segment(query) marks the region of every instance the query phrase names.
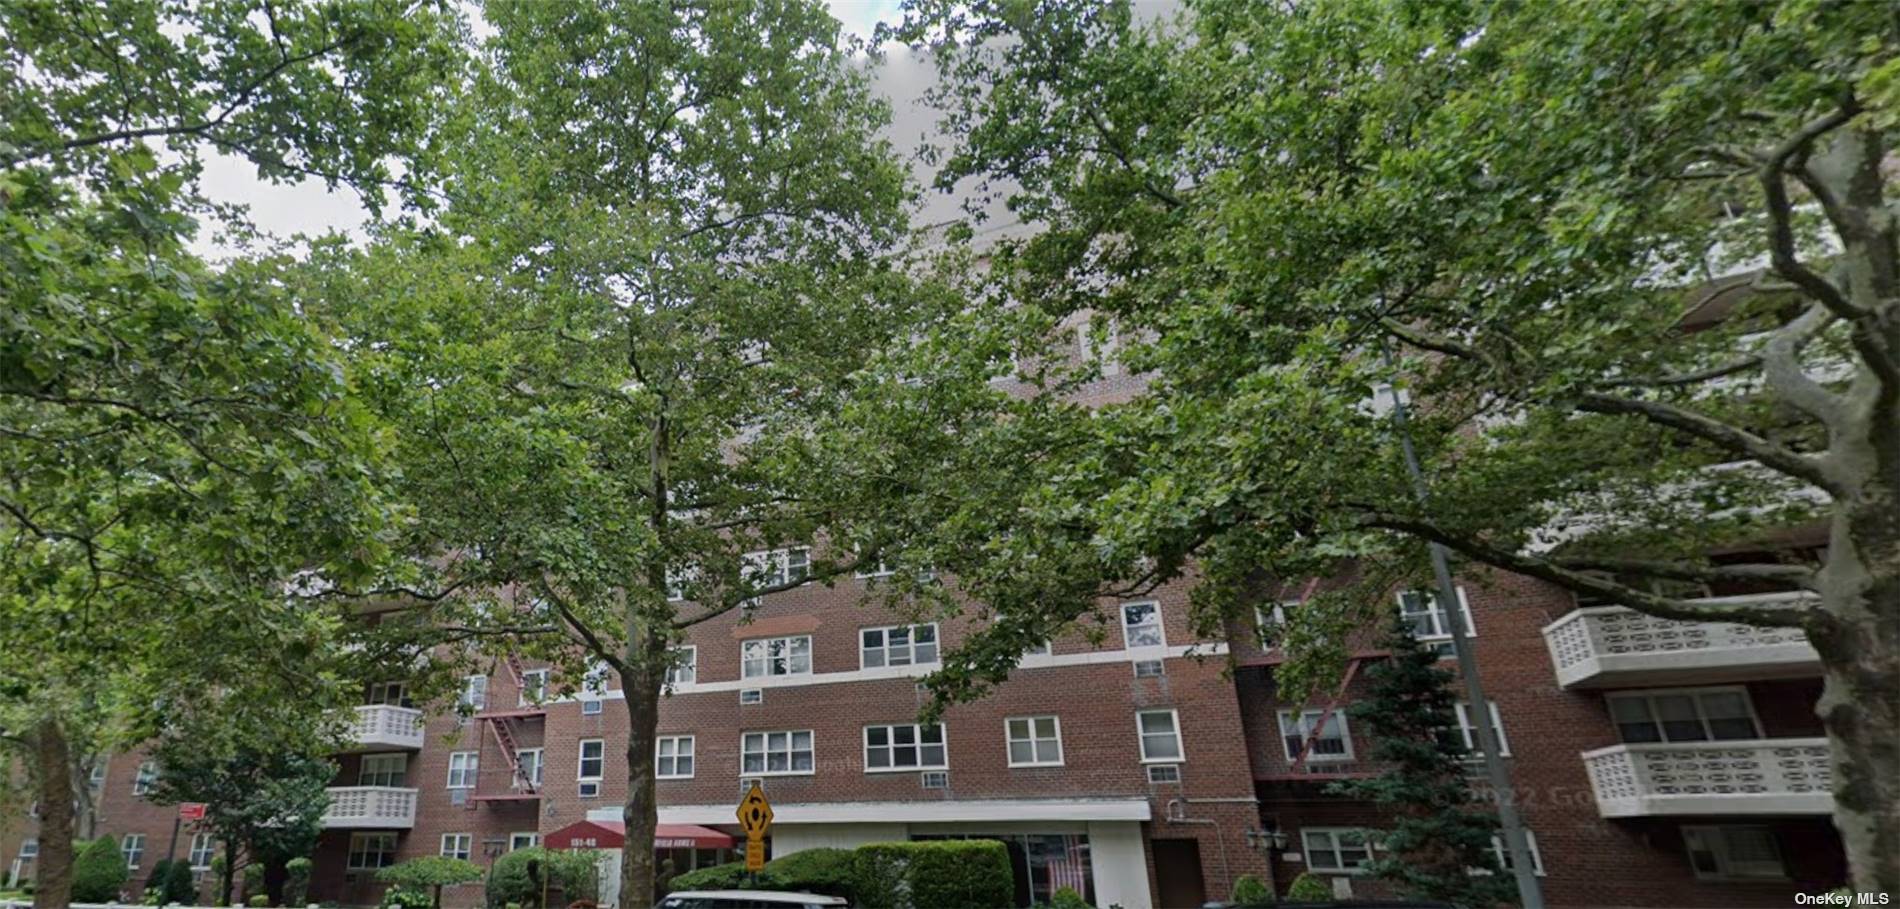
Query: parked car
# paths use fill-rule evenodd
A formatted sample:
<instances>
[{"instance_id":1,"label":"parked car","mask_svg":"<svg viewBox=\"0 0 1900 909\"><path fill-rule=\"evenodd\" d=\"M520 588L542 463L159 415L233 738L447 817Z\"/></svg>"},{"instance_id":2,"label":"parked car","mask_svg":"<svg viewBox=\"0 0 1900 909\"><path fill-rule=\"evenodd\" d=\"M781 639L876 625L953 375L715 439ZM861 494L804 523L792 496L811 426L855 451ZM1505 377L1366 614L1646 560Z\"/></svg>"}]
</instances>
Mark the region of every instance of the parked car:
<instances>
[{"instance_id":1,"label":"parked car","mask_svg":"<svg viewBox=\"0 0 1900 909\"><path fill-rule=\"evenodd\" d=\"M839 897L797 892L754 890L716 890L712 891L684 891L668 894L655 905L655 909L848 909L848 901Z\"/></svg>"}]
</instances>

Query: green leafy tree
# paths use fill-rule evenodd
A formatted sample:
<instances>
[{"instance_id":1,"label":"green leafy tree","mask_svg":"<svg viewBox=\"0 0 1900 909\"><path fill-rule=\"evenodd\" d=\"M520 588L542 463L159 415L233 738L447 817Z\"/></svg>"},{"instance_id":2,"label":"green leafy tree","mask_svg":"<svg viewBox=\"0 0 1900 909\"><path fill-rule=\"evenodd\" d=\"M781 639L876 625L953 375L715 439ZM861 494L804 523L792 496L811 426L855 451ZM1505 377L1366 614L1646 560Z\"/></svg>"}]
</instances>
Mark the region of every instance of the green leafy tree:
<instances>
[{"instance_id":1,"label":"green leafy tree","mask_svg":"<svg viewBox=\"0 0 1900 909\"><path fill-rule=\"evenodd\" d=\"M72 892L73 898L80 901L101 903L117 901L128 877L126 861L117 841L112 836L104 836L85 843L74 865Z\"/></svg>"},{"instance_id":2,"label":"green leafy tree","mask_svg":"<svg viewBox=\"0 0 1900 909\"><path fill-rule=\"evenodd\" d=\"M307 890L314 862L307 857L299 856L285 861L285 875L283 890L282 904L287 907L301 907L306 905Z\"/></svg>"},{"instance_id":3,"label":"green leafy tree","mask_svg":"<svg viewBox=\"0 0 1900 909\"><path fill-rule=\"evenodd\" d=\"M787 2L545 4L493 2L483 10L495 33L447 128L447 201L432 231L386 234L374 250L312 261L310 298L353 342L357 381L390 424L389 449L402 464L413 576L385 580L413 592L404 621L452 641L481 636L560 664L570 690L596 664L619 681L630 721L622 902L638 906L654 890L654 730L673 649L690 626L738 611L753 598L850 571L855 559L838 509L805 493L808 477L836 468L808 431L819 417L845 407L857 370L891 339L911 333L923 307L902 271L877 255L902 235L903 171L877 134L888 115L822 4ZM746 554L818 543L808 564Z\"/></svg>"},{"instance_id":4,"label":"green leafy tree","mask_svg":"<svg viewBox=\"0 0 1900 909\"><path fill-rule=\"evenodd\" d=\"M425 856L398 863L377 872L377 879L400 888L420 890L431 894L430 906L440 909L442 887L478 881L485 875L480 867L467 860L443 856Z\"/></svg>"},{"instance_id":5,"label":"green leafy tree","mask_svg":"<svg viewBox=\"0 0 1900 909\"><path fill-rule=\"evenodd\" d=\"M210 269L188 247L203 222L243 227L240 211L211 204L196 190L202 159L212 150L251 162L269 180L309 175L368 187L389 181L391 161L420 161L428 88L453 72L460 30L450 10L387 0L202 4L123 0L78 10L35 0L0 6L0 231L0 541L0 648L12 656L0 701L0 745L22 755L44 806L37 906L64 906L72 878L73 757L121 750L154 731L154 700L174 704L227 679L265 676L259 660L284 658L282 677L309 691L320 688L303 661L328 635L321 616L283 601L283 583L298 570L322 569L340 579L379 550L365 426L347 400L332 348L301 319L260 263Z\"/></svg>"},{"instance_id":6,"label":"green leafy tree","mask_svg":"<svg viewBox=\"0 0 1900 909\"><path fill-rule=\"evenodd\" d=\"M174 860L168 869L163 890L163 903L168 904L198 905L198 882L188 860Z\"/></svg>"},{"instance_id":7,"label":"green leafy tree","mask_svg":"<svg viewBox=\"0 0 1900 909\"><path fill-rule=\"evenodd\" d=\"M1392 655L1368 670L1369 695L1350 706L1348 714L1373 742L1369 757L1386 768L1377 777L1334 784L1329 792L1372 802L1390 812L1368 870L1410 897L1476 906L1515 904L1516 891L1510 878L1500 873L1492 846L1498 819L1473 797L1469 753L1459 735L1450 685L1455 673L1439 667L1440 655L1419 643L1406 627L1390 631L1384 645Z\"/></svg>"},{"instance_id":8,"label":"green leafy tree","mask_svg":"<svg viewBox=\"0 0 1900 909\"><path fill-rule=\"evenodd\" d=\"M950 148L941 182L987 178L1011 213L1038 229L995 246L990 320L1092 318L1121 340L1118 365L1148 377L1143 394L1096 412L1086 425L1024 439L1014 463L1036 466L1032 519L1062 518L1093 542L1110 582L1142 563L1167 578L1197 564L1196 621L1207 631L1249 615L1273 581L1360 571L1364 595L1416 568L1424 541L1444 543L1474 572L1513 571L1663 618L1803 628L1821 656L1838 828L1859 890L1900 889L1900 650L1900 552L1891 516L1900 486L1900 278L1890 194L1900 36L1881 8L1863 4L1188 4L1180 17L1135 15L1125 2L1037 6L917 0L909 34L936 40ZM1083 596L1000 603L1001 629L946 668L978 679L1008 671L1020 627L1058 623L1092 608ZM1420 402L1413 428L1433 486L1429 511L1411 493L1375 388L1400 384ZM1679 581L1784 585L1813 595L1770 603L1707 603L1658 592ZM1717 564L1710 552L1760 550L1785 527L1826 525L1826 552ZM1357 628L1386 597L1339 595L1310 605L1296 621Z\"/></svg>"}]
</instances>

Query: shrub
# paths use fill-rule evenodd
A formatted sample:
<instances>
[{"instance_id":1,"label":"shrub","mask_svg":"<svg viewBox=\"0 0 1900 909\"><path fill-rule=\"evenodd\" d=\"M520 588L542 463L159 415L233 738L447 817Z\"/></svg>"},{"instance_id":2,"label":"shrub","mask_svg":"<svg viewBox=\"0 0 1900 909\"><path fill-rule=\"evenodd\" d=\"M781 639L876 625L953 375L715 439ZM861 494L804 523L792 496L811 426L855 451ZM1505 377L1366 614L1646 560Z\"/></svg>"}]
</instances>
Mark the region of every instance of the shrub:
<instances>
[{"instance_id":1,"label":"shrub","mask_svg":"<svg viewBox=\"0 0 1900 909\"><path fill-rule=\"evenodd\" d=\"M1049 905L1053 909L1090 909L1090 904L1074 889L1066 886L1057 889L1052 895Z\"/></svg>"},{"instance_id":2,"label":"shrub","mask_svg":"<svg viewBox=\"0 0 1900 909\"><path fill-rule=\"evenodd\" d=\"M1325 879L1310 872L1302 872L1293 880L1287 894L1288 901L1328 901L1334 898L1332 888Z\"/></svg>"},{"instance_id":3,"label":"shrub","mask_svg":"<svg viewBox=\"0 0 1900 909\"><path fill-rule=\"evenodd\" d=\"M251 894L247 899L247 905L251 907L267 907L271 904L268 895L264 893Z\"/></svg>"},{"instance_id":4,"label":"shrub","mask_svg":"<svg viewBox=\"0 0 1900 909\"><path fill-rule=\"evenodd\" d=\"M1274 900L1272 893L1257 877L1244 873L1235 880L1232 895L1233 902L1245 906L1263 906L1271 904Z\"/></svg>"},{"instance_id":5,"label":"shrub","mask_svg":"<svg viewBox=\"0 0 1900 909\"><path fill-rule=\"evenodd\" d=\"M242 873L243 887L247 897L264 893L266 888L266 868L261 862L253 861L243 866Z\"/></svg>"},{"instance_id":6,"label":"shrub","mask_svg":"<svg viewBox=\"0 0 1900 909\"><path fill-rule=\"evenodd\" d=\"M1004 844L991 840L941 840L871 844L856 849L855 876L859 903L868 909L987 907L1008 905L1014 902L1014 876Z\"/></svg>"},{"instance_id":7,"label":"shrub","mask_svg":"<svg viewBox=\"0 0 1900 909\"><path fill-rule=\"evenodd\" d=\"M282 903L288 907L300 907L305 905L307 892L313 866L312 862L309 858L299 857L288 860L285 865L286 876L283 887Z\"/></svg>"},{"instance_id":8,"label":"shrub","mask_svg":"<svg viewBox=\"0 0 1900 909\"><path fill-rule=\"evenodd\" d=\"M532 847L512 851L496 859L489 871L486 885L485 900L490 909L497 909L509 903L518 903L526 907L540 907L543 889L529 874L529 863L535 863L550 892L558 890L569 901L597 898L598 852L589 850L550 850Z\"/></svg>"},{"instance_id":9,"label":"shrub","mask_svg":"<svg viewBox=\"0 0 1900 909\"><path fill-rule=\"evenodd\" d=\"M836 896L858 903L856 888L857 864L853 850L834 848L812 848L774 859L765 865L762 874L772 879L772 888Z\"/></svg>"},{"instance_id":10,"label":"shrub","mask_svg":"<svg viewBox=\"0 0 1900 909\"><path fill-rule=\"evenodd\" d=\"M162 900L170 866L174 863L169 859L159 859L153 865L144 884L144 895L148 900L155 899Z\"/></svg>"},{"instance_id":11,"label":"shrub","mask_svg":"<svg viewBox=\"0 0 1900 909\"><path fill-rule=\"evenodd\" d=\"M175 860L168 870L164 890L164 903L174 903L190 905L197 902L197 882L188 860Z\"/></svg>"},{"instance_id":12,"label":"shrub","mask_svg":"<svg viewBox=\"0 0 1900 909\"><path fill-rule=\"evenodd\" d=\"M746 889L753 886L742 862L733 862L699 869L674 876L667 885L669 892L692 890L719 890ZM776 889L776 884L767 882L771 876L765 872L761 872L758 888Z\"/></svg>"},{"instance_id":13,"label":"shrub","mask_svg":"<svg viewBox=\"0 0 1900 909\"><path fill-rule=\"evenodd\" d=\"M425 856L396 864L377 871L377 879L404 888L420 891L431 895L429 906L440 908L442 886L481 881L483 873L479 867L466 860L444 856Z\"/></svg>"},{"instance_id":14,"label":"shrub","mask_svg":"<svg viewBox=\"0 0 1900 909\"><path fill-rule=\"evenodd\" d=\"M391 887L385 892L379 905L383 909L430 909L433 899L431 891L413 886L397 885Z\"/></svg>"},{"instance_id":15,"label":"shrub","mask_svg":"<svg viewBox=\"0 0 1900 909\"><path fill-rule=\"evenodd\" d=\"M78 902L109 902L117 900L128 879L128 871L125 859L116 840L110 836L103 836L84 845L78 852L73 869L72 900Z\"/></svg>"}]
</instances>

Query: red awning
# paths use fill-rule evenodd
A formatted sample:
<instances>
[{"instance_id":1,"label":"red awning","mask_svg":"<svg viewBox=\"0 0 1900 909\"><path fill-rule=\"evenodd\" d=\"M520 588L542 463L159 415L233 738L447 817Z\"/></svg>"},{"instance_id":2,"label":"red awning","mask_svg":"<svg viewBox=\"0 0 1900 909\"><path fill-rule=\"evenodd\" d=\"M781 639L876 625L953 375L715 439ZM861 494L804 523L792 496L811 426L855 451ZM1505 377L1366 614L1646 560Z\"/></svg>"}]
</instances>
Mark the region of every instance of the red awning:
<instances>
[{"instance_id":1,"label":"red awning","mask_svg":"<svg viewBox=\"0 0 1900 909\"><path fill-rule=\"evenodd\" d=\"M549 849L616 848L623 846L625 837L624 823L617 821L581 821L546 835L543 839L544 845ZM681 824L658 824L656 830L655 849L680 848L732 848L736 843L732 836L702 826Z\"/></svg>"}]
</instances>

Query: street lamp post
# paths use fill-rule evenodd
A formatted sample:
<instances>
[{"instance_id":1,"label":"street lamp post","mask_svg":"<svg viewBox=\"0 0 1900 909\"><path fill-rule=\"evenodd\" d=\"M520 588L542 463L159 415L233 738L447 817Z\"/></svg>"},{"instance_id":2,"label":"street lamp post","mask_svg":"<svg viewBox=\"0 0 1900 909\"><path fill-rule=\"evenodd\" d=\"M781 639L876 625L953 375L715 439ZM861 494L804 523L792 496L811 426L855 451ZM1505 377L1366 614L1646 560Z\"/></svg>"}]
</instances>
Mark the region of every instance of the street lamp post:
<instances>
[{"instance_id":1,"label":"street lamp post","mask_svg":"<svg viewBox=\"0 0 1900 909\"><path fill-rule=\"evenodd\" d=\"M1286 834L1276 829L1271 830L1250 828L1243 832L1245 840L1249 847L1262 853L1265 859L1267 888L1277 901L1279 895L1275 874L1275 856L1285 848L1288 841Z\"/></svg>"}]
</instances>

